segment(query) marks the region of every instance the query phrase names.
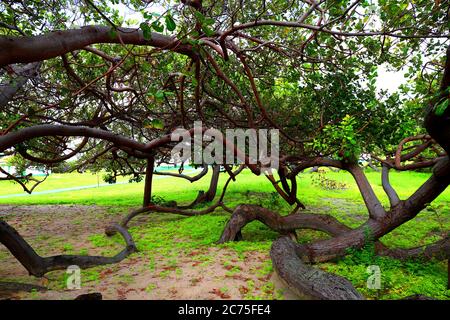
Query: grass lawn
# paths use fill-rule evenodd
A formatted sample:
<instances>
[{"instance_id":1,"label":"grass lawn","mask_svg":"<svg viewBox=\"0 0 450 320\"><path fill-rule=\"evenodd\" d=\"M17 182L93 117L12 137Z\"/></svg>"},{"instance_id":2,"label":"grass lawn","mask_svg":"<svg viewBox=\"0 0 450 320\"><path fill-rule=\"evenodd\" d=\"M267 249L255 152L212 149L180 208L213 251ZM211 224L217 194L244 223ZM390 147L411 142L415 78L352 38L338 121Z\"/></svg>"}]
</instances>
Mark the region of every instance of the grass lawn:
<instances>
[{"instance_id":1,"label":"grass lawn","mask_svg":"<svg viewBox=\"0 0 450 320\"><path fill-rule=\"evenodd\" d=\"M0 198L0 204L54 204L113 205L136 206L142 203L143 182L138 183L120 184L103 187L41 195L33 195L21 197ZM311 181L315 175L307 173L299 175L298 180L299 199L307 205L320 205L324 198L349 200L362 203L362 199L350 174L343 171L326 173L327 178L346 184L346 190L326 190ZM155 176L153 186L154 194L169 199L175 200L180 203L188 202L194 199L198 191L207 189L209 181L208 176L192 184L186 180L163 176ZM56 189L98 184L97 175L86 173L82 174L74 173L67 174L51 174L46 181L36 188L36 192ZM255 176L247 169L237 177L238 183L231 183L226 194L231 201L235 201L235 195L249 191L273 193L273 188L269 181L263 176ZM392 184L402 198L408 197L428 178L429 174L413 172L392 172L390 178ZM389 202L382 189L380 173L370 171L366 173L376 193L385 205ZM0 181L0 196L11 194L17 194L23 192L19 184L7 181ZM450 203L450 190L446 190L435 202L437 204ZM127 182L127 177L121 177L118 182ZM222 175L220 185L228 178ZM104 183L100 175L100 183Z\"/></svg>"},{"instance_id":2,"label":"grass lawn","mask_svg":"<svg viewBox=\"0 0 450 320\"><path fill-rule=\"evenodd\" d=\"M428 262L414 261L401 262L390 258L382 258L375 256L370 248L353 252L339 261L320 264L319 267L346 277L368 298L377 299L394 299L417 293L428 295L441 299L450 299L450 290L446 290L447 278L447 263L435 261ZM135 239L142 255L152 256L156 254L164 256L174 251L193 250L204 248L225 247L239 254L251 252L268 252L272 241L278 236L259 222L253 222L243 229L244 241L220 246L215 244L230 214L218 209L215 213L206 216L184 217L173 215L157 215L149 216L149 221L141 225L131 227L130 231ZM317 183L318 174L305 173L298 176L299 199L307 206L307 212L330 214L353 228L366 221L367 211L351 175L341 170L340 172L326 172L325 177L343 184L343 190L326 190ZM28 205L39 204L67 204L108 206L110 214L117 215L116 221L128 210L139 206L142 202L143 182L48 194L22 197L0 198L0 204ZM389 246L408 247L423 245L437 240L450 230L450 190L447 190L425 210L414 219L382 238L383 242ZM227 205L232 207L241 203L252 203L261 205L285 214L291 209L274 191L269 181L264 177L256 177L247 170L237 177L238 183L231 182L225 198ZM209 181L208 176L195 183L169 177L155 177L153 185L153 193L167 200L176 200L178 204L190 203L196 196L198 191L207 189ZM97 175L87 174L53 174L35 190L39 191L97 184ZM414 172L391 172L391 181L402 199L412 194L427 178L430 174ZM381 267L382 281L382 290L367 289L366 284L368 274L366 270L369 265L377 265ZM106 250L121 241L119 237L107 238L101 233L89 238L93 245ZM381 185L380 172L367 171L367 175L376 193L385 205L388 202ZM300 243L326 237L323 233L309 230L298 231ZM0 182L0 195L15 194L21 191L20 187L10 182ZM220 181L222 186L227 177L223 174ZM269 259L266 272L272 270ZM263 296L268 299L276 296ZM93 270L100 270L105 267L100 267Z\"/></svg>"}]
</instances>

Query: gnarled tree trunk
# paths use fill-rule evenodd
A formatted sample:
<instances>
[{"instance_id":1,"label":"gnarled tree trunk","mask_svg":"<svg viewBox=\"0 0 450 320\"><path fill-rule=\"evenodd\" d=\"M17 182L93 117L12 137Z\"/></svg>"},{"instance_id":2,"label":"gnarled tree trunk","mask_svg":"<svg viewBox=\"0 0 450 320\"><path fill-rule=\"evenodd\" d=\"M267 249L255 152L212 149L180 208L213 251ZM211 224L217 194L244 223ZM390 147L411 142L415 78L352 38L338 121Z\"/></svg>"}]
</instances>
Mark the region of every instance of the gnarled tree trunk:
<instances>
[{"instance_id":1,"label":"gnarled tree trunk","mask_svg":"<svg viewBox=\"0 0 450 320\"><path fill-rule=\"evenodd\" d=\"M281 237L272 244L270 253L274 268L280 277L290 289L300 297L307 299L332 300L362 300L364 298L353 286L347 279L321 270L306 264L299 256L293 241L287 237Z\"/></svg>"},{"instance_id":2,"label":"gnarled tree trunk","mask_svg":"<svg viewBox=\"0 0 450 320\"><path fill-rule=\"evenodd\" d=\"M49 271L65 269L69 266L76 265L81 268L86 268L99 265L110 264L119 262L129 255L137 250L133 240L127 230L120 226L116 225L111 226L110 228L121 234L126 243L126 247L120 252L113 257L93 256L71 255L61 255L46 257L39 256L34 250L19 234L19 233L4 220L0 220L0 242L7 247L14 256L27 270L29 274L40 277Z\"/></svg>"}]
</instances>

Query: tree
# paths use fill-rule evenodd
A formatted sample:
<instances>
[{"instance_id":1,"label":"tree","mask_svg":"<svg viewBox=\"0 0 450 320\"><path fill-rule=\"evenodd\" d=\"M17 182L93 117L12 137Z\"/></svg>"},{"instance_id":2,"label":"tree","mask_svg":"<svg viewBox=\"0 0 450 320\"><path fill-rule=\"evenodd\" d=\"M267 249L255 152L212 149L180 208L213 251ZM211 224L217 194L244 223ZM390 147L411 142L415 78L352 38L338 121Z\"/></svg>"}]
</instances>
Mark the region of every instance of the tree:
<instances>
[{"instance_id":1,"label":"tree","mask_svg":"<svg viewBox=\"0 0 450 320\"><path fill-rule=\"evenodd\" d=\"M75 262L83 266L118 261L134 250L131 238L124 227L138 213L158 211L189 215L209 213L220 207L232 213L220 241L238 240L243 225L256 218L285 236L274 242L271 253L275 268L293 289L318 298L362 298L349 283L338 277L324 273L312 278L300 277L301 271L316 272L305 264L340 258L351 248L361 248L369 241L376 241L378 253L402 258L415 256L449 259L449 236L426 248L405 250L387 248L377 240L414 217L446 189L450 181L450 139L448 90L450 83L450 50L445 58L443 53L448 37L448 9L444 2L417 1L413 3L402 1L259 1L183 1L155 7L153 2L123 1L122 5L143 17L138 27L130 26L112 1L86 1L82 3L68 1L15 3L7 0L1 4L0 64L3 74L0 150L48 167L79 155L75 168L107 168L111 182L118 175L132 174L137 182L143 174L146 182L143 205L107 233L121 232L127 242L128 249L114 258L68 257L40 258L9 225L2 221L0 239L32 274L39 275ZM223 167L229 178L218 200L206 209L198 210L156 204L151 202L151 186L155 163L167 161L174 143L169 134L181 126L193 134L193 123L200 119L204 126L224 130L228 128L278 129L280 133L280 166L276 173L265 173L278 194L294 208L287 218L263 208L243 204L231 210L224 202L226 187L243 168ZM328 216L304 214L296 178L301 171L319 165L349 171L357 183L368 212L368 220L358 228L351 229ZM418 168L432 168L431 177L408 199L400 199L389 182L389 170L413 170ZM409 83L393 94L375 92L377 69L382 64L394 69L408 68ZM382 165L382 182L391 206L383 209L357 160L368 153ZM332 238L301 245L291 240L292 231L301 227L328 232ZM245 153L228 140L224 145L235 153ZM254 174L262 174L261 165L246 164ZM314 291L308 290L310 280L320 283ZM342 288L340 295L333 292L332 287ZM18 182L24 177L7 176ZM155 8L163 9L163 14L155 14Z\"/></svg>"}]
</instances>

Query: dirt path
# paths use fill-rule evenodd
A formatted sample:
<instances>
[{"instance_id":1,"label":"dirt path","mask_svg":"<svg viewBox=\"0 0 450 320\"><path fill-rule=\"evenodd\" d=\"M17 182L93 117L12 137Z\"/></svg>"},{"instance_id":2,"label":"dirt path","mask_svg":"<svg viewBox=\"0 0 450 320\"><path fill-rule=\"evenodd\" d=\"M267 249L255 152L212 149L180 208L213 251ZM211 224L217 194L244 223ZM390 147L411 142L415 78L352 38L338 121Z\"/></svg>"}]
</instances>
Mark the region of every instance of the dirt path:
<instances>
[{"instance_id":1,"label":"dirt path","mask_svg":"<svg viewBox=\"0 0 450 320\"><path fill-rule=\"evenodd\" d=\"M254 299L258 298L271 299L295 299L294 295L285 289L271 269L270 259L267 252L256 251L239 253L231 249L205 246L194 250L181 250L171 254L150 254L146 251L135 254L118 264L98 267L82 271L81 280L81 290L67 290L65 281L66 275L64 271L51 272L44 278L39 279L28 275L26 271L12 256L4 246L0 245L0 281L33 284L48 287L46 291L34 291L30 292L6 290L4 285L0 285L0 299L72 299L80 294L92 292L101 292L104 299ZM45 256L66 253L112 254L121 248L120 244L100 247L94 245L92 236L99 238L105 226L118 220L127 209L119 210L110 208L91 206L0 206L0 216L14 226L40 254ZM144 223L153 217L142 217L139 223Z\"/></svg>"}]
</instances>

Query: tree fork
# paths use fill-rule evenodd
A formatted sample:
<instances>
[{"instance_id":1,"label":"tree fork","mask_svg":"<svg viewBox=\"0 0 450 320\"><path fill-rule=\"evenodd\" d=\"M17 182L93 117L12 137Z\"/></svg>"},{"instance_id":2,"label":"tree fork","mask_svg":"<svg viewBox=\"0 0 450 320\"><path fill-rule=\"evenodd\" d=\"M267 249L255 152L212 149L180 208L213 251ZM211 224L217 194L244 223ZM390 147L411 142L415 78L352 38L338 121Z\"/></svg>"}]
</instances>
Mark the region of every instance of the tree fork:
<instances>
[{"instance_id":1,"label":"tree fork","mask_svg":"<svg viewBox=\"0 0 450 320\"><path fill-rule=\"evenodd\" d=\"M220 174L220 165L213 165L213 170L208 190L206 192L202 190L198 192L198 194L195 200L189 204L185 206L175 206L179 209L190 209L199 204L212 201L215 197L217 192L218 183Z\"/></svg>"}]
</instances>

